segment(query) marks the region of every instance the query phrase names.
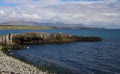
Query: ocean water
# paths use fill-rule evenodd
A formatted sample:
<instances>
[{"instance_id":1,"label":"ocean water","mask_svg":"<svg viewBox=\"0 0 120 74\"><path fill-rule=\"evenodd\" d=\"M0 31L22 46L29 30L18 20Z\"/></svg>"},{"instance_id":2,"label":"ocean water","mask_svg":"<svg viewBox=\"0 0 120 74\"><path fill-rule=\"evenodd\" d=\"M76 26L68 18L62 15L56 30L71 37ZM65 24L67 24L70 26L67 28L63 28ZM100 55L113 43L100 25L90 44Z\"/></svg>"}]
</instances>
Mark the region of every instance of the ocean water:
<instances>
[{"instance_id":1,"label":"ocean water","mask_svg":"<svg viewBox=\"0 0 120 74\"><path fill-rule=\"evenodd\" d=\"M103 38L104 40L100 42L75 42L60 44L51 44L33 45L26 45L30 47L29 49L21 50L17 50L12 52L14 56L21 57L22 57L28 61L29 61L35 64L35 65L48 67L52 70L54 70L56 74L120 74L120 30L116 29L117 30L111 29L73 29L56 29L52 30L0 30L0 34L16 33L31 32L46 32L51 33L60 32L67 33L75 35L84 36L99 36Z\"/></svg>"}]
</instances>

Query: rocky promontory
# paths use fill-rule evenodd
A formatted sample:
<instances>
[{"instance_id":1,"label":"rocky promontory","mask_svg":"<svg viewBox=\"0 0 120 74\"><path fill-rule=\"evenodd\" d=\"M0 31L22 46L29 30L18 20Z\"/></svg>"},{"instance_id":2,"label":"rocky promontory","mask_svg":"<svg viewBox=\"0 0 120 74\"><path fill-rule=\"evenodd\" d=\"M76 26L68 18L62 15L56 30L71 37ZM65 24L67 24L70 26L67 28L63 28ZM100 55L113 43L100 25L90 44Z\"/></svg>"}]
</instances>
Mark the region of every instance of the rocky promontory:
<instances>
[{"instance_id":1,"label":"rocky promontory","mask_svg":"<svg viewBox=\"0 0 120 74\"><path fill-rule=\"evenodd\" d=\"M63 32L48 34L50 33L42 32L34 32L36 33L30 32L32 33L28 33L14 34L7 34L9 35L0 36L0 44L4 46L4 48L8 48L6 49L10 48L14 49L18 48L22 48L21 44L22 45L27 44L47 44L56 43L60 43L75 42L91 42L102 41L102 38L94 36L86 37L73 35L62 33Z\"/></svg>"},{"instance_id":2,"label":"rocky promontory","mask_svg":"<svg viewBox=\"0 0 120 74\"><path fill-rule=\"evenodd\" d=\"M36 44L51 43L60 43L73 42L77 42L77 41L81 42L85 42L88 41L86 42L102 41L102 38L93 36L91 37L86 37L73 35L62 33L63 32L48 34L50 33L42 32L36 32L34 33L29 33L15 34L11 34L12 38L11 39L13 43L22 44Z\"/></svg>"},{"instance_id":3,"label":"rocky promontory","mask_svg":"<svg viewBox=\"0 0 120 74\"><path fill-rule=\"evenodd\" d=\"M11 54L7 52L10 51L14 49L19 49L24 48L26 44L45 44L60 43L75 42L89 42L102 41L102 38L93 36L89 37L78 36L74 35L67 34L59 32L60 33L54 33L50 34L45 32L36 32L34 33L27 33L15 34L11 34L0 36L0 48L1 49L7 54L4 54L0 49L0 70L0 74L50 74L46 71L47 72L44 72L40 70L35 67L20 61L12 57L6 55L10 55Z\"/></svg>"}]
</instances>

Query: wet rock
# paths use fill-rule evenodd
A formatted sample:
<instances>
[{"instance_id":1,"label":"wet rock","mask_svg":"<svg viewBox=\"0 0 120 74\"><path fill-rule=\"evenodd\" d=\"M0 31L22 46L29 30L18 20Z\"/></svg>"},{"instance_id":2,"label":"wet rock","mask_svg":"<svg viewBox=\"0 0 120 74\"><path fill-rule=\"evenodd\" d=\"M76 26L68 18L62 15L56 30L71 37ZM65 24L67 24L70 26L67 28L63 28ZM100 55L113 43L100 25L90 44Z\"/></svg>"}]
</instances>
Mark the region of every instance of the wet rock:
<instances>
[{"instance_id":1,"label":"wet rock","mask_svg":"<svg viewBox=\"0 0 120 74\"><path fill-rule=\"evenodd\" d=\"M21 49L25 47L25 46L17 44L4 44L3 46L2 44L2 49L6 49L10 51L12 50Z\"/></svg>"},{"instance_id":2,"label":"wet rock","mask_svg":"<svg viewBox=\"0 0 120 74\"><path fill-rule=\"evenodd\" d=\"M13 72L11 72L11 74L16 74Z\"/></svg>"}]
</instances>

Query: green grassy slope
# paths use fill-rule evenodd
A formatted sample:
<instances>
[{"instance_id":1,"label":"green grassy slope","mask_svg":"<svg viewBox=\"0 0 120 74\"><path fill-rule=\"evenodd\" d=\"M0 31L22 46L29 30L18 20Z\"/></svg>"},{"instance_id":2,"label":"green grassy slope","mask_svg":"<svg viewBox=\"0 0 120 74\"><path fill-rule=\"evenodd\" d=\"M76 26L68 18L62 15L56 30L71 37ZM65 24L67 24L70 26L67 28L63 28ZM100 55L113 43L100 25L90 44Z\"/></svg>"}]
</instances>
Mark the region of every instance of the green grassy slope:
<instances>
[{"instance_id":1,"label":"green grassy slope","mask_svg":"<svg viewBox=\"0 0 120 74\"><path fill-rule=\"evenodd\" d=\"M12 25L8 26L10 25L4 26L5 25L0 25L0 30L33 30L46 29L55 29L53 27L41 26L10 26Z\"/></svg>"}]
</instances>

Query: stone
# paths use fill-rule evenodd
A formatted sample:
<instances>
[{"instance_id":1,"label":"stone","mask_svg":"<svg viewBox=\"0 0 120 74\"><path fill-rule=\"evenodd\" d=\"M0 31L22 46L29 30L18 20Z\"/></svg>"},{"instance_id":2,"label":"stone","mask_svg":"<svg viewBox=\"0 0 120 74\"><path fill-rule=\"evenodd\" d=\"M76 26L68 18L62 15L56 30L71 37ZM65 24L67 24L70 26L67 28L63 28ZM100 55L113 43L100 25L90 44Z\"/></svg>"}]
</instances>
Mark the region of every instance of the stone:
<instances>
[{"instance_id":1,"label":"stone","mask_svg":"<svg viewBox=\"0 0 120 74\"><path fill-rule=\"evenodd\" d=\"M93 36L89 37L78 36L74 35L66 34L61 32L55 33L50 34L45 32L34 32L36 33L31 32L29 33L15 34L10 34L2 36L0 36L0 44L2 44L2 47L0 45L0 49L3 48L4 47L6 49L15 49L24 48L24 44L41 44L45 43L43 44L48 43L59 43L74 42L79 42L77 41L82 42L91 42L100 41L104 40L102 38Z\"/></svg>"}]
</instances>

